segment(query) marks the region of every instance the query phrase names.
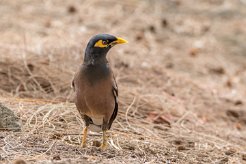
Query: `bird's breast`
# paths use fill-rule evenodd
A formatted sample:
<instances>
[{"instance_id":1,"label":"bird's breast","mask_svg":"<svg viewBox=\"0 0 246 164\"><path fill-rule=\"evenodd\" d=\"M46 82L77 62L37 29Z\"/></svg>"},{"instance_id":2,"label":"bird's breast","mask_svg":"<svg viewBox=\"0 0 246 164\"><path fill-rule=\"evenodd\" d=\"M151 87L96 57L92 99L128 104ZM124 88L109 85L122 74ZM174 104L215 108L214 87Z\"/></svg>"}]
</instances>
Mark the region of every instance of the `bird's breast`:
<instances>
[{"instance_id":1,"label":"bird's breast","mask_svg":"<svg viewBox=\"0 0 246 164\"><path fill-rule=\"evenodd\" d=\"M89 85L85 88L84 93L84 101L86 102L86 106L90 109L91 115L90 113L91 117L92 117L96 118L106 114L111 112L114 108L114 98L112 92L112 84L110 79L104 79L100 81L102 82L94 83L93 85Z\"/></svg>"},{"instance_id":2,"label":"bird's breast","mask_svg":"<svg viewBox=\"0 0 246 164\"><path fill-rule=\"evenodd\" d=\"M89 66L85 66L76 74L75 81L75 93L76 91L75 103L79 111L82 115L86 115L92 119L94 125L97 126L101 126L104 118L108 119L107 120L111 117L114 110L115 105L115 101L114 96L112 91L113 85L113 76L109 66L104 64L105 65Z\"/></svg>"},{"instance_id":3,"label":"bird's breast","mask_svg":"<svg viewBox=\"0 0 246 164\"><path fill-rule=\"evenodd\" d=\"M110 78L111 74L111 72L108 64L107 63L103 63L103 64L90 65L86 67L85 68L83 71L84 77L88 80L89 84L93 85L102 81L103 80Z\"/></svg>"}]
</instances>

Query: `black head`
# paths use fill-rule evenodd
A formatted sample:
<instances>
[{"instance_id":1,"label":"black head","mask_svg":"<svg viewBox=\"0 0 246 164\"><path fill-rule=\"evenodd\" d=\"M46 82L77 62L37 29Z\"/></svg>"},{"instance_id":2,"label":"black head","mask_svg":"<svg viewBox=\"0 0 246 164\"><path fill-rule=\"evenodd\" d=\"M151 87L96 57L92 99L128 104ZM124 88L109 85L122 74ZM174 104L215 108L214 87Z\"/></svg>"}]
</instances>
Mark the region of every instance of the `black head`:
<instances>
[{"instance_id":1,"label":"black head","mask_svg":"<svg viewBox=\"0 0 246 164\"><path fill-rule=\"evenodd\" d=\"M88 43L86 48L85 53L84 62L88 64L95 64L99 62L105 62L107 53L114 45L119 44L127 43L127 41L121 38L113 36L114 35L104 34L99 34L94 36L93 36Z\"/></svg>"}]
</instances>

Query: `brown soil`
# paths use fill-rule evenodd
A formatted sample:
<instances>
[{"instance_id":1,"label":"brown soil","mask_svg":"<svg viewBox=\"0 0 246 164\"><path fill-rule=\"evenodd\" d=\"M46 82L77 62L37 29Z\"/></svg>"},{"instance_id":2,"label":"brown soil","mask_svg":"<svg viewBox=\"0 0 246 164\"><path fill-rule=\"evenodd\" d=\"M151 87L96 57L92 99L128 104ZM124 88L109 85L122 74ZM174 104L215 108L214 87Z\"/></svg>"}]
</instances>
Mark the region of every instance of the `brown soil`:
<instances>
[{"instance_id":1,"label":"brown soil","mask_svg":"<svg viewBox=\"0 0 246 164\"><path fill-rule=\"evenodd\" d=\"M11 163L16 160L24 160L28 163L165 163L246 163L246 49L245 45L246 35L246 2L242 0L206 0L189 0L185 1L177 0L168 1L154 0L133 0L115 1L111 0L59 1L49 1L27 0L19 2L5 0L0 2L0 102L13 110L20 118L23 124L21 132L13 132L5 131L0 133L0 157L1 163ZM101 151L98 147L102 135L94 134L90 135L87 149L79 147L83 124L71 99L73 92L70 86L74 73L82 62L84 49L89 38L98 33L108 33L123 37L128 40L130 44L114 47L108 56L118 82L119 90L120 112L110 132L109 148L105 151Z\"/></svg>"}]
</instances>

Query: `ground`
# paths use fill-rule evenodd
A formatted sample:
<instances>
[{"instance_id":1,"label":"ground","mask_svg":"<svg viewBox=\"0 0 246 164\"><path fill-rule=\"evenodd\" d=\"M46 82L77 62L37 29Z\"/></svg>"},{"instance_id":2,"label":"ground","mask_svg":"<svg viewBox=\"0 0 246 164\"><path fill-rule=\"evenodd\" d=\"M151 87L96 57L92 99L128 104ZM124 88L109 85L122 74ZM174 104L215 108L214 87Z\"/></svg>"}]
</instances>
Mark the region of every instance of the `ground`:
<instances>
[{"instance_id":1,"label":"ground","mask_svg":"<svg viewBox=\"0 0 246 164\"><path fill-rule=\"evenodd\" d=\"M52 1L24 0L20 2L1 0L0 5L0 102L12 110L22 121L22 132L2 131L0 135L0 157L1 163L11 163L15 160L22 159L29 163L176 163L246 163L246 49L245 45L246 35L246 0L189 0L185 1L179 0L132 0L116 1L110 0ZM80 148L80 142L83 123L72 101L73 92L70 86L74 74L83 60L84 49L90 37L98 33L110 33L128 40L129 44L114 47L107 56L114 71L119 88L119 114L110 132L109 148L105 151L101 151L98 147L98 141L102 140L100 134L90 134L87 148Z\"/></svg>"}]
</instances>

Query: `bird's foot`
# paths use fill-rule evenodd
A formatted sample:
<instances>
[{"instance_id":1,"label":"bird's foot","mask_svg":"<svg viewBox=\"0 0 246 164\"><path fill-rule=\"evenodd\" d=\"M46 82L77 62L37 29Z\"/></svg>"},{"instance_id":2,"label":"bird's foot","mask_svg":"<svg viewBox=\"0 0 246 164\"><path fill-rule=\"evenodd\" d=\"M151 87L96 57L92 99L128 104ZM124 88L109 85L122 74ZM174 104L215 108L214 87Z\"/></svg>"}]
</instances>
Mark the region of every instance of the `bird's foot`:
<instances>
[{"instance_id":1,"label":"bird's foot","mask_svg":"<svg viewBox=\"0 0 246 164\"><path fill-rule=\"evenodd\" d=\"M83 143L82 141L81 146L83 148L87 147L86 146L86 143Z\"/></svg>"},{"instance_id":2,"label":"bird's foot","mask_svg":"<svg viewBox=\"0 0 246 164\"><path fill-rule=\"evenodd\" d=\"M102 143L100 147L101 150L106 150L107 146L107 144L106 143Z\"/></svg>"}]
</instances>

